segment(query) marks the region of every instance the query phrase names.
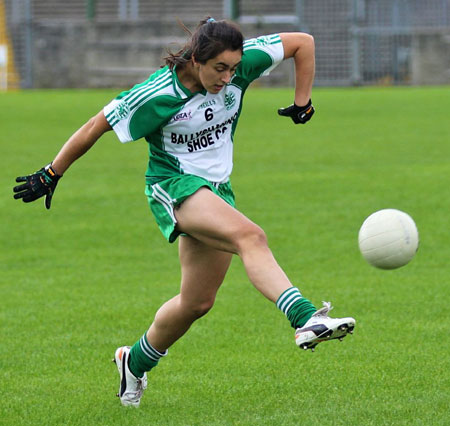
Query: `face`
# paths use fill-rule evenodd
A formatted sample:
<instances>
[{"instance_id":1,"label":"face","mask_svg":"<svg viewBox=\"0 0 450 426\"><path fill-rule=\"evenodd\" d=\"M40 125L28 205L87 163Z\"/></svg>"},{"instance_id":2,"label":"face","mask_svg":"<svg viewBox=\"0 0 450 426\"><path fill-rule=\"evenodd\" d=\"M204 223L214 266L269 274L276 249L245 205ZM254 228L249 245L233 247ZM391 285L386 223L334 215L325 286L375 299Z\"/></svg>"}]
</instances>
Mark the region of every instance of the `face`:
<instances>
[{"instance_id":1,"label":"face","mask_svg":"<svg viewBox=\"0 0 450 426\"><path fill-rule=\"evenodd\" d=\"M193 57L194 66L198 73L198 83L206 90L210 93L215 94L219 93L226 84L229 83L235 72L241 60L242 55L240 50L235 51L227 50L209 60L205 64L197 63Z\"/></svg>"}]
</instances>

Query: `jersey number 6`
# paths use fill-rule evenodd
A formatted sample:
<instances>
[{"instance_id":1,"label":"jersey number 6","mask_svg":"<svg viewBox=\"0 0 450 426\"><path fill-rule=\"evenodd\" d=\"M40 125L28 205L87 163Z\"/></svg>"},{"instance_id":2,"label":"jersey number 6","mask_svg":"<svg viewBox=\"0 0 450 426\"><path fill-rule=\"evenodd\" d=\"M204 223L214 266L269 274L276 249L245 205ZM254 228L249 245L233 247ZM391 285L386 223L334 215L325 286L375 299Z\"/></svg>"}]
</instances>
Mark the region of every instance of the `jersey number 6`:
<instances>
[{"instance_id":1,"label":"jersey number 6","mask_svg":"<svg viewBox=\"0 0 450 426\"><path fill-rule=\"evenodd\" d=\"M205 117L206 121L210 121L212 120L214 116L213 113L213 109L211 108L207 108L205 111Z\"/></svg>"}]
</instances>

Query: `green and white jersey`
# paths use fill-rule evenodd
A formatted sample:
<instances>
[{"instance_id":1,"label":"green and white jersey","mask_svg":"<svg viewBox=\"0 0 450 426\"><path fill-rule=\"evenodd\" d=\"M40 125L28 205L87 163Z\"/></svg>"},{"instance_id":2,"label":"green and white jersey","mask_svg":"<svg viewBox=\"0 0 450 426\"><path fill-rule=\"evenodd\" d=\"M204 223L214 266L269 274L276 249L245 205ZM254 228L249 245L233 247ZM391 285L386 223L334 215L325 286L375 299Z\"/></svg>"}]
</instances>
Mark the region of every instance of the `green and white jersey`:
<instances>
[{"instance_id":1,"label":"green and white jersey","mask_svg":"<svg viewBox=\"0 0 450 426\"><path fill-rule=\"evenodd\" d=\"M121 94L104 108L105 117L122 143L144 138L149 142L150 159L146 177L149 183L179 174L194 174L215 183L227 182L233 168L233 136L242 106L243 95L251 82L261 76L266 75L283 60L284 52L280 37L276 34L245 40L242 60L230 82L217 94L211 94L206 91L192 93L180 83L175 70L170 70L167 66L154 73L144 82Z\"/></svg>"}]
</instances>

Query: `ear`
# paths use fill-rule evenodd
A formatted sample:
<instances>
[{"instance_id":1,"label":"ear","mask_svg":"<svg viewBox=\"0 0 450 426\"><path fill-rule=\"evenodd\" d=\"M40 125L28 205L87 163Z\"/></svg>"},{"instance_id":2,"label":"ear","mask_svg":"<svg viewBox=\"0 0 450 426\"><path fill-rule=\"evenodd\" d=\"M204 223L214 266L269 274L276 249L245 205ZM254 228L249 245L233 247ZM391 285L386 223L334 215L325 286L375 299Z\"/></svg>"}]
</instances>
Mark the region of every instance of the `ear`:
<instances>
[{"instance_id":1,"label":"ear","mask_svg":"<svg viewBox=\"0 0 450 426\"><path fill-rule=\"evenodd\" d=\"M191 56L192 63L194 67L199 67L200 65L200 63L196 61L196 59L194 55Z\"/></svg>"}]
</instances>

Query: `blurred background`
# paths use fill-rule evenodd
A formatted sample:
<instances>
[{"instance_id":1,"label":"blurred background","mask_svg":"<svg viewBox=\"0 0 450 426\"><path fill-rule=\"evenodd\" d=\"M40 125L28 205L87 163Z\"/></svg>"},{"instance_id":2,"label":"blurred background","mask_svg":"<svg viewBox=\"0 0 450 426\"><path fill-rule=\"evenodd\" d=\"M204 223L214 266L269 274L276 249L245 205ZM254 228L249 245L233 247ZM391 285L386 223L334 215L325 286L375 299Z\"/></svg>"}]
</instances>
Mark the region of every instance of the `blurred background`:
<instances>
[{"instance_id":1,"label":"blurred background","mask_svg":"<svg viewBox=\"0 0 450 426\"><path fill-rule=\"evenodd\" d=\"M191 30L205 15L211 15L217 19L231 19L239 23L246 37L284 31L303 31L312 34L316 41L316 86L395 85L450 84L450 0L205 0L187 1L165 0L0 0L0 89L35 88L70 88L127 87L143 80L159 67L168 47L175 50L185 42L186 36L176 19L180 19ZM293 84L293 64L285 63L274 71L269 79L261 79L259 84L285 86Z\"/></svg>"}]
</instances>

